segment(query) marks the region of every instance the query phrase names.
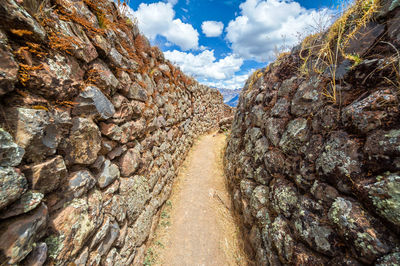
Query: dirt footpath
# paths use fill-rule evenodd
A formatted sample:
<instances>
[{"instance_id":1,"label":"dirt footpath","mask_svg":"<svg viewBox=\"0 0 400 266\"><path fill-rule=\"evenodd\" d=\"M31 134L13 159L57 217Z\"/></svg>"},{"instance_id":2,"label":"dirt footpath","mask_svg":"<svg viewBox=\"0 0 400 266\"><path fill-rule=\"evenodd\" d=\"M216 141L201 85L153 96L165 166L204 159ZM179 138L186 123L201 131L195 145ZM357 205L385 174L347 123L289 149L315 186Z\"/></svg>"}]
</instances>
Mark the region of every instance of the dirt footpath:
<instances>
[{"instance_id":1,"label":"dirt footpath","mask_svg":"<svg viewBox=\"0 0 400 266\"><path fill-rule=\"evenodd\" d=\"M223 173L222 154L226 141L226 136L222 134L210 134L199 139L190 153L180 173L175 182L171 197L161 212L161 218L153 240L146 254L145 265L191 266L226 265L248 265L243 250L243 244L240 239L239 230L230 211L231 204Z\"/></svg>"}]
</instances>

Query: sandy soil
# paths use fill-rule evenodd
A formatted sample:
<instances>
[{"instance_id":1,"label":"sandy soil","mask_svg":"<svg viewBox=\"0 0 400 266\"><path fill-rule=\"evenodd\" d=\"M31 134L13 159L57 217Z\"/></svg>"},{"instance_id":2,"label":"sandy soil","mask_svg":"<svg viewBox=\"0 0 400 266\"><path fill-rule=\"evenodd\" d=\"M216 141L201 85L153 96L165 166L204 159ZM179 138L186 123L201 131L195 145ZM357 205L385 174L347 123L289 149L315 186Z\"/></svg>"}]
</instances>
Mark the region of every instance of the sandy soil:
<instances>
[{"instance_id":1,"label":"sandy soil","mask_svg":"<svg viewBox=\"0 0 400 266\"><path fill-rule=\"evenodd\" d=\"M243 251L243 244L240 239L240 232L231 213L231 204L223 173L222 154L226 141L226 135L213 133L199 139L190 153L174 185L171 197L161 212L161 218L154 237L146 253L145 265L191 266L226 265L247 265L246 258Z\"/></svg>"}]
</instances>

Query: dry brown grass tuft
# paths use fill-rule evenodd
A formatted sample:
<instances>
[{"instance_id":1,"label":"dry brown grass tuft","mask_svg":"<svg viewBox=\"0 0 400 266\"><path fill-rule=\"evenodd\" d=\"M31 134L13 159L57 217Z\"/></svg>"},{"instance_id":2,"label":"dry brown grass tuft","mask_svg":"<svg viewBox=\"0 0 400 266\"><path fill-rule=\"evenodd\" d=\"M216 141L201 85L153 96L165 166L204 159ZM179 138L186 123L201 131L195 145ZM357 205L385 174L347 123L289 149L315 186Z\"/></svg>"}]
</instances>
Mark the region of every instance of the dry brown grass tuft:
<instances>
[{"instance_id":1,"label":"dry brown grass tuft","mask_svg":"<svg viewBox=\"0 0 400 266\"><path fill-rule=\"evenodd\" d=\"M345 52L351 41L356 38L358 32L372 20L379 9L380 5L380 0L356 0L356 2L341 15L333 24L326 33L322 33L311 35L304 39L301 45L300 58L304 61L300 68L300 73L304 75L309 75L313 73L320 75L328 68L332 78L329 85L331 89L325 89L324 95L333 103L337 103L336 80L336 71L339 61L344 58L351 60L356 66L362 59L357 55L352 55Z\"/></svg>"}]
</instances>

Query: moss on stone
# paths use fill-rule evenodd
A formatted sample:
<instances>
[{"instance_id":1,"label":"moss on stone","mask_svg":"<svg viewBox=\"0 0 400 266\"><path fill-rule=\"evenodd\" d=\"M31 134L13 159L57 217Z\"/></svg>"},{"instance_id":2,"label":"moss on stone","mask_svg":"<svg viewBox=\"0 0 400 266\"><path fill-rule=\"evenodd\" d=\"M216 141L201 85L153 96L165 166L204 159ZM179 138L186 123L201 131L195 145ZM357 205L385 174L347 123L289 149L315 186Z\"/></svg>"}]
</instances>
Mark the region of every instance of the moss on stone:
<instances>
[{"instance_id":1,"label":"moss on stone","mask_svg":"<svg viewBox=\"0 0 400 266\"><path fill-rule=\"evenodd\" d=\"M48 248L48 257L52 259L56 259L58 255L63 248L63 242L65 238L63 235L59 236L55 235L51 235L45 239L45 242Z\"/></svg>"}]
</instances>

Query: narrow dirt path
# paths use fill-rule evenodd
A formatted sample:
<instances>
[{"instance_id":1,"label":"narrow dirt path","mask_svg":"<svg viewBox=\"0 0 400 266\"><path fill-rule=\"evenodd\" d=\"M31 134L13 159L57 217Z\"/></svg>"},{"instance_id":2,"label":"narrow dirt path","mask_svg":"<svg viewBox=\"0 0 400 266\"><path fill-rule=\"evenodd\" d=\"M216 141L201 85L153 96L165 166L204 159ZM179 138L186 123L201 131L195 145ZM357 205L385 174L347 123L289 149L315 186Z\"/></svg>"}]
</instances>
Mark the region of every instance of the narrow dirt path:
<instances>
[{"instance_id":1,"label":"narrow dirt path","mask_svg":"<svg viewBox=\"0 0 400 266\"><path fill-rule=\"evenodd\" d=\"M171 197L162 211L160 221L153 240L147 251L145 265L191 266L226 265L247 265L243 249L243 244L240 240L240 234L230 210L231 204L223 173L222 154L226 141L226 136L222 134L210 134L199 139L190 153L180 173L175 182Z\"/></svg>"}]
</instances>

